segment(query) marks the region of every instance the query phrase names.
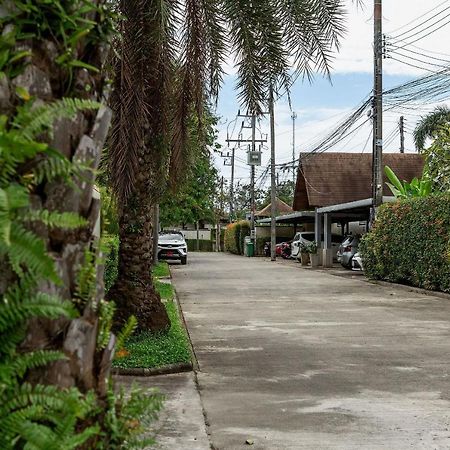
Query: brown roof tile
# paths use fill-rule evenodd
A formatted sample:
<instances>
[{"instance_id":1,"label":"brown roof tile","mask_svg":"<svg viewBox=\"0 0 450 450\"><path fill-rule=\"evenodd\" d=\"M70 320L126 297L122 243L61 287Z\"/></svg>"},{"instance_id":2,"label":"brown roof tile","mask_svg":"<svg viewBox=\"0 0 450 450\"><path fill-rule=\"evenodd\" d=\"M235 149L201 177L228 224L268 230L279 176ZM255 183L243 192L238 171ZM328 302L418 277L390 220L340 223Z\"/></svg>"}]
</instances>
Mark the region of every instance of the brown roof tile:
<instances>
[{"instance_id":1,"label":"brown roof tile","mask_svg":"<svg viewBox=\"0 0 450 450\"><path fill-rule=\"evenodd\" d=\"M312 209L316 207L326 206L370 198L372 194L371 182L372 176L372 154L342 153L322 153L313 155L300 154L301 163L299 169L293 206L296 211ZM415 177L421 177L424 161L422 155L409 153L384 153L383 158L383 167L386 165L390 166L400 179L410 181ZM386 179L384 175L384 195L393 195L385 184Z\"/></svg>"},{"instance_id":2,"label":"brown roof tile","mask_svg":"<svg viewBox=\"0 0 450 450\"><path fill-rule=\"evenodd\" d=\"M288 205L284 202L278 198L276 198L276 209L277 215L284 214L288 214L293 212L293 209ZM262 217L270 217L271 215L271 203L268 204L270 205L268 205L261 210L257 212L255 212L255 216Z\"/></svg>"}]
</instances>

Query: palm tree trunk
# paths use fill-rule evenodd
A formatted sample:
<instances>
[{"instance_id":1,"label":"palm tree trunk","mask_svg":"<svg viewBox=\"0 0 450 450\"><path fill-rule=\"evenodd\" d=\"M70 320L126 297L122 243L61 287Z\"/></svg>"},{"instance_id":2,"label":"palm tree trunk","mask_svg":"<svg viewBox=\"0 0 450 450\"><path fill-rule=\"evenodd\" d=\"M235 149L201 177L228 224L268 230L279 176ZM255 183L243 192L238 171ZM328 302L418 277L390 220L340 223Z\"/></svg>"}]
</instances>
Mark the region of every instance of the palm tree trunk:
<instances>
[{"instance_id":1,"label":"palm tree trunk","mask_svg":"<svg viewBox=\"0 0 450 450\"><path fill-rule=\"evenodd\" d=\"M108 299L113 300L118 307L116 315L118 324L122 324L131 314L135 315L138 320L138 325L141 330L163 331L171 325L165 308L158 293L155 289L151 273L151 268L153 261L153 213L154 209L146 194L141 191L137 185L135 192L128 201L127 208L121 213L119 224L120 229L119 234L120 239L118 279L108 293Z\"/></svg>"},{"instance_id":2,"label":"palm tree trunk","mask_svg":"<svg viewBox=\"0 0 450 450\"><path fill-rule=\"evenodd\" d=\"M74 119L60 119L54 124L53 135L50 140L50 145L72 161L76 160L90 166L93 171L86 171L82 179L73 179L75 186L69 186L64 180L44 182L30 194L32 208L63 212L75 212L88 220L88 225L77 230L50 229L41 224L32 230L44 239L49 253L55 261L62 284L41 283L38 290L70 300L76 298L77 276L80 268L85 260L85 251L95 249L94 242L100 238L97 234L100 212L100 199L94 187L95 176L94 171L98 166L111 119L111 109L103 107L97 112L79 112ZM62 387L77 386L83 393L94 388L100 396L106 395L107 381L114 352L114 335L105 350L97 350L98 311L88 306L77 319L32 319L29 324L26 338L20 347L26 352L40 349L64 351L68 359L58 361L43 368L35 368L28 376L29 380L36 383L53 384ZM102 101L104 80L100 72L92 72L82 68L74 68L71 73L56 62L60 51L53 36L44 35L17 43L21 51L29 51L30 55L21 73L13 78L3 77L0 88L0 113L12 117L19 102L15 92L18 88L24 89L39 102L49 103L67 96ZM86 44L81 40L78 44L76 59L98 68L102 68L106 49L104 43ZM103 269L99 266L96 273L95 303L103 299ZM101 19L91 13L85 18L94 21ZM0 273L0 286L4 281L5 273ZM70 5L66 13L70 16Z\"/></svg>"}]
</instances>

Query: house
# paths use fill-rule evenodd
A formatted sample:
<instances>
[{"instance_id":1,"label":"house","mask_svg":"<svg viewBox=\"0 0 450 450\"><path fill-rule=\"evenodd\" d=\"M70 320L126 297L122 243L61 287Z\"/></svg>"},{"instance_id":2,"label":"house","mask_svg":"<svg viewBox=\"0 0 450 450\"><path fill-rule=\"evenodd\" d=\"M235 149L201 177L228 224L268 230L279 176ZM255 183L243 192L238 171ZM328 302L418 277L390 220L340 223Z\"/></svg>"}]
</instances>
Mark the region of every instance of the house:
<instances>
[{"instance_id":1,"label":"house","mask_svg":"<svg viewBox=\"0 0 450 450\"><path fill-rule=\"evenodd\" d=\"M314 227L317 243L323 251L323 265L331 265L331 236L332 226L340 226L343 233L346 225L348 233L350 223L368 224L372 207L372 154L326 152L313 154L305 153L300 154L296 186L293 205L294 212L286 215L277 217L277 223L294 225L294 232L299 225L306 227ZM383 153L383 167L387 165L396 173L399 179L409 181L416 177L420 177L423 171L424 160L421 155L414 153ZM386 184L387 178L383 173L383 202L395 201L389 188ZM264 223L267 219L258 222Z\"/></svg>"},{"instance_id":2,"label":"house","mask_svg":"<svg viewBox=\"0 0 450 450\"><path fill-rule=\"evenodd\" d=\"M335 153L307 154L300 154L300 160L293 205L294 211L312 210L316 208L340 204L372 198L372 154L342 153ZM387 165L396 173L399 179L409 181L416 177L420 177L423 170L424 160L421 155L414 153L384 153L383 158L383 167ZM383 196L389 196L393 195L386 184L387 179L384 173Z\"/></svg>"},{"instance_id":3,"label":"house","mask_svg":"<svg viewBox=\"0 0 450 450\"><path fill-rule=\"evenodd\" d=\"M277 197L275 202L276 208L275 206L276 213L277 215L288 214L292 213L293 211L292 207L291 207ZM255 212L255 217L259 218L270 217L271 217L271 203L268 204L268 205L259 211Z\"/></svg>"}]
</instances>

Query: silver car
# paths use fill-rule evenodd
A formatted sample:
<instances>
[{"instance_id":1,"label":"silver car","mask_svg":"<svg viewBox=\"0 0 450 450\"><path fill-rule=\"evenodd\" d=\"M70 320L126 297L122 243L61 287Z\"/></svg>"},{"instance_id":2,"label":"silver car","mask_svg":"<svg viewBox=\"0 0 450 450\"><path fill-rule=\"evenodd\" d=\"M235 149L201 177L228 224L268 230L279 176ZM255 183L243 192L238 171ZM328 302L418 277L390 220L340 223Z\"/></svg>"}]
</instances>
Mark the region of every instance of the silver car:
<instances>
[{"instance_id":1,"label":"silver car","mask_svg":"<svg viewBox=\"0 0 450 450\"><path fill-rule=\"evenodd\" d=\"M352 269L352 260L355 254L357 253L360 240L360 235L351 235L347 236L341 244L338 251L337 256L338 262L344 267L348 269Z\"/></svg>"}]
</instances>

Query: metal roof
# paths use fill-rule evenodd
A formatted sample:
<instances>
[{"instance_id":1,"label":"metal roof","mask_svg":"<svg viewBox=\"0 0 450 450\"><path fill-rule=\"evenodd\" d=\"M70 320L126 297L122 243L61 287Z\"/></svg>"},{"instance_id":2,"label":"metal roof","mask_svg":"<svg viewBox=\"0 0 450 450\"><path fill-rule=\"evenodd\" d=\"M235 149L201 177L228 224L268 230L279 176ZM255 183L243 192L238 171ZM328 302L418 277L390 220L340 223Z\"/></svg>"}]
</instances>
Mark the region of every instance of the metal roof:
<instances>
[{"instance_id":1,"label":"metal roof","mask_svg":"<svg viewBox=\"0 0 450 450\"><path fill-rule=\"evenodd\" d=\"M315 211L301 211L293 213L276 217L277 223L297 223L314 222L315 218ZM263 219L257 221L258 224L262 224L271 223L271 218Z\"/></svg>"},{"instance_id":2,"label":"metal roof","mask_svg":"<svg viewBox=\"0 0 450 450\"><path fill-rule=\"evenodd\" d=\"M373 199L371 197L367 199L359 200L350 202L333 205L328 206L320 208L316 208L318 213L329 213L338 212L343 213L347 212L351 213L355 210L368 209L372 206ZM383 203L392 202L396 200L395 197L383 196Z\"/></svg>"}]
</instances>

